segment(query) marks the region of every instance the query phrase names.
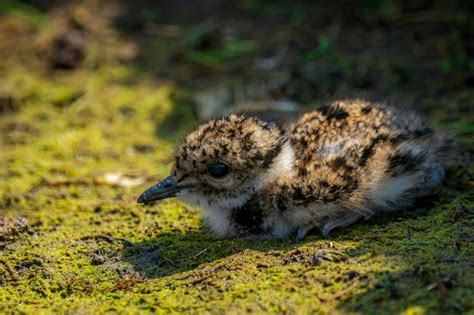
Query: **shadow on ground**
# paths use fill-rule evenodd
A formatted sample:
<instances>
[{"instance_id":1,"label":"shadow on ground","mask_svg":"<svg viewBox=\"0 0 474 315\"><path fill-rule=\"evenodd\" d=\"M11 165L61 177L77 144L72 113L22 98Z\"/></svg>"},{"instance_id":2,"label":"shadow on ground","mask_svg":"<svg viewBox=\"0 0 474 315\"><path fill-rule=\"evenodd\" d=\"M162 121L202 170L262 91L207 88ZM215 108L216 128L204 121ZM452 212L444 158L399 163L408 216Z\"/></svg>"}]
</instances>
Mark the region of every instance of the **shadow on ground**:
<instances>
[{"instance_id":1,"label":"shadow on ground","mask_svg":"<svg viewBox=\"0 0 474 315\"><path fill-rule=\"evenodd\" d=\"M142 275L148 278L162 277L194 269L202 264L212 262L246 250L251 250L263 252L268 252L272 250L287 250L297 245L294 242L286 241L239 240L231 239L219 239L207 232L201 231L182 233L178 232L161 235L139 243L133 243L125 244L122 253L122 259L132 265L134 269ZM306 243L306 240L300 244Z\"/></svg>"},{"instance_id":2,"label":"shadow on ground","mask_svg":"<svg viewBox=\"0 0 474 315\"><path fill-rule=\"evenodd\" d=\"M288 250L310 243L315 240L325 240L330 241L334 239L342 242L355 240L352 232L348 236L345 229L335 230L327 237L320 236L318 228L311 231L306 238L299 242L288 240L229 239L220 239L204 229L196 231L166 233L137 243L125 242L121 254L123 259L132 265L135 271L148 278L161 277L189 270L202 264L230 256L245 250L251 250L265 253L274 250ZM408 218L415 219L430 216L430 211L439 201L439 196L435 196L434 199L420 199L413 208L400 213L386 213L375 217L369 220L355 223L358 228L364 230L369 230L374 226L385 226L394 221L400 221ZM410 237L411 231L407 230L405 235L401 234L401 238ZM358 240L364 239L364 236L356 236ZM390 249L385 249L390 253Z\"/></svg>"},{"instance_id":3,"label":"shadow on ground","mask_svg":"<svg viewBox=\"0 0 474 315\"><path fill-rule=\"evenodd\" d=\"M314 230L301 243L292 242L218 239L204 231L167 233L139 243L125 244L121 254L123 260L132 265L134 270L147 279L159 278L177 274L177 281L183 285L200 285L204 283L220 286L209 279L227 273L219 270L236 270L252 273L255 266L260 273L273 272L283 266L291 269L320 270L319 280L329 285L336 283L342 287L341 291L331 296L320 295L316 297L322 305L335 302L345 311L369 313L376 313L378 303L395 303L399 309L403 305L434 308L444 313L454 314L471 307L460 290L452 290L460 287L472 292L473 249L470 244L474 236L469 232L474 227L473 212L460 203L454 211L446 211L444 204L456 202L454 193L445 189L435 198L420 200L414 208L400 213L388 213L354 225L351 229L336 230L325 239ZM370 260L376 262L381 259L398 262L383 271L370 269ZM336 270L336 276L328 279L323 275L328 270ZM292 277L305 281L303 275L296 272ZM362 292L355 295L352 291ZM356 241L357 247L351 246Z\"/></svg>"}]
</instances>

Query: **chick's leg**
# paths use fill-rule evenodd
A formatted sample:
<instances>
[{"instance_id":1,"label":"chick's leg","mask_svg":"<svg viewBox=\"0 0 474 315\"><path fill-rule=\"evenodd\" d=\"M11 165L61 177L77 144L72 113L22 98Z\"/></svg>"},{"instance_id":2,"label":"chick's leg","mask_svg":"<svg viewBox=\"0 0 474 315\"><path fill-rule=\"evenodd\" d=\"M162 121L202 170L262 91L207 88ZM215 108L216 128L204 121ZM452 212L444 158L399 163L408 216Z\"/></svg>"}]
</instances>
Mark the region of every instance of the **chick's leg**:
<instances>
[{"instance_id":1,"label":"chick's leg","mask_svg":"<svg viewBox=\"0 0 474 315\"><path fill-rule=\"evenodd\" d=\"M415 190L416 197L422 197L431 195L437 193L441 189L443 178L444 180L445 172L444 167L438 163L433 163L425 169L423 174L422 179L419 185Z\"/></svg>"},{"instance_id":2,"label":"chick's leg","mask_svg":"<svg viewBox=\"0 0 474 315\"><path fill-rule=\"evenodd\" d=\"M326 223L322 226L321 231L323 236L327 236L331 230L332 230L339 227L344 227L349 225L362 218L363 217L360 213L347 213L340 216L335 217L331 219Z\"/></svg>"},{"instance_id":3,"label":"chick's leg","mask_svg":"<svg viewBox=\"0 0 474 315\"><path fill-rule=\"evenodd\" d=\"M308 232L315 227L313 226L303 226L299 228L298 228L296 232L296 236L295 241L298 242L303 239Z\"/></svg>"}]
</instances>

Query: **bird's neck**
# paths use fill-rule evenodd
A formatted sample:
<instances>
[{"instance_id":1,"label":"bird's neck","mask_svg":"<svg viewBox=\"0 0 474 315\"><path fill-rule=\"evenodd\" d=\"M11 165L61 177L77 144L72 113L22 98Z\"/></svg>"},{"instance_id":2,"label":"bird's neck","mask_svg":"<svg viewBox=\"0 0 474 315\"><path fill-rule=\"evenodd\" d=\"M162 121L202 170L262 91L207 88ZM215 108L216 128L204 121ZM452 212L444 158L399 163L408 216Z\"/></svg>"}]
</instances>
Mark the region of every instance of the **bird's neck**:
<instances>
[{"instance_id":1,"label":"bird's neck","mask_svg":"<svg viewBox=\"0 0 474 315\"><path fill-rule=\"evenodd\" d=\"M258 177L254 183L255 190L239 203L235 203L228 211L229 223L235 234L260 234L264 232L273 225L268 225L267 218L272 212L268 210L273 207L273 201L268 193L281 177L290 175L295 162L295 156L293 148L289 142L285 142L277 156L273 160L264 176ZM274 214L269 221L275 223L277 219Z\"/></svg>"},{"instance_id":2,"label":"bird's neck","mask_svg":"<svg viewBox=\"0 0 474 315\"><path fill-rule=\"evenodd\" d=\"M261 188L262 188L269 184L273 182L278 178L284 175L289 173L293 168L295 161L295 154L293 149L289 141L286 141L282 146L281 150L277 156L274 159L265 175L260 179L261 183Z\"/></svg>"},{"instance_id":3,"label":"bird's neck","mask_svg":"<svg viewBox=\"0 0 474 315\"><path fill-rule=\"evenodd\" d=\"M289 141L283 143L280 151L273 160L268 168L262 175L258 176L246 183L246 186L242 188L241 192L236 192L234 198L230 197L223 201L218 207L222 209L235 209L243 206L253 198L260 198L255 196L266 195L267 188L271 187L280 178L284 176L288 176L291 172L294 166L295 160L295 153Z\"/></svg>"}]
</instances>

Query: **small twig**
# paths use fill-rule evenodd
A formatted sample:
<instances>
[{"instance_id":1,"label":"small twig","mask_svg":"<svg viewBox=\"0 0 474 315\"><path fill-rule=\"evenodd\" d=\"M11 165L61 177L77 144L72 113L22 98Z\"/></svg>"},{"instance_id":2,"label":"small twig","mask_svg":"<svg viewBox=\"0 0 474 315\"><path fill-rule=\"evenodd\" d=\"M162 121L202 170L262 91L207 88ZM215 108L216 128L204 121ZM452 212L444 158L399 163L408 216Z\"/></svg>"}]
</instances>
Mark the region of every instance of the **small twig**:
<instances>
[{"instance_id":1,"label":"small twig","mask_svg":"<svg viewBox=\"0 0 474 315\"><path fill-rule=\"evenodd\" d=\"M214 274L210 274L208 275L203 277L195 280L190 284L195 285L201 283L206 280L214 276Z\"/></svg>"},{"instance_id":2,"label":"small twig","mask_svg":"<svg viewBox=\"0 0 474 315\"><path fill-rule=\"evenodd\" d=\"M161 259L162 258L174 267L177 267L178 265L178 264L170 259L163 255L160 255Z\"/></svg>"},{"instance_id":3,"label":"small twig","mask_svg":"<svg viewBox=\"0 0 474 315\"><path fill-rule=\"evenodd\" d=\"M207 252L208 248L206 248L202 250L193 256L195 258L203 254L203 253Z\"/></svg>"},{"instance_id":4,"label":"small twig","mask_svg":"<svg viewBox=\"0 0 474 315\"><path fill-rule=\"evenodd\" d=\"M332 302L338 300L353 289L355 288L358 283L358 281L355 281L345 289L340 291L329 298L321 302L324 304Z\"/></svg>"},{"instance_id":5,"label":"small twig","mask_svg":"<svg viewBox=\"0 0 474 315\"><path fill-rule=\"evenodd\" d=\"M177 280L181 280L179 281L185 280L191 277L196 277L199 275L195 272L193 273L180 278L177 278ZM222 264L215 267L210 270L211 275L215 274L216 271L224 267L224 265ZM194 280L193 285L195 281L200 282L200 280L204 280L208 278L209 278L209 276L205 276L205 277ZM207 270L203 270L203 273L210 272Z\"/></svg>"}]
</instances>

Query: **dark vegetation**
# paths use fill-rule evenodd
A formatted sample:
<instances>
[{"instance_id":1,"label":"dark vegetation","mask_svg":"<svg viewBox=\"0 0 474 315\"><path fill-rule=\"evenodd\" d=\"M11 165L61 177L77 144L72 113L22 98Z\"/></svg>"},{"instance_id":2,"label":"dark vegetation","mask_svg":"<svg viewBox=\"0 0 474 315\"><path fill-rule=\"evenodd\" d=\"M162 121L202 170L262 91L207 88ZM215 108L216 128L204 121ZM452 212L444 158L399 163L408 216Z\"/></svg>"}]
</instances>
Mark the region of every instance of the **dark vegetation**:
<instances>
[{"instance_id":1,"label":"dark vegetation","mask_svg":"<svg viewBox=\"0 0 474 315\"><path fill-rule=\"evenodd\" d=\"M473 146L474 126L474 5L469 1L367 1L210 1L108 1L2 0L0 10L0 312L93 313L118 312L200 312L355 313L457 314L474 312L474 255L473 246L474 190ZM204 229L198 212L170 200L147 208L134 203L139 192L169 172L173 147L178 137L209 117L251 106L263 109L290 108L293 113L338 97L359 97L386 101L423 113L431 123L452 133L459 146L459 165L449 171L444 188L437 196L423 200L411 210L381 216L324 237L315 232L299 243L217 239Z\"/></svg>"}]
</instances>

